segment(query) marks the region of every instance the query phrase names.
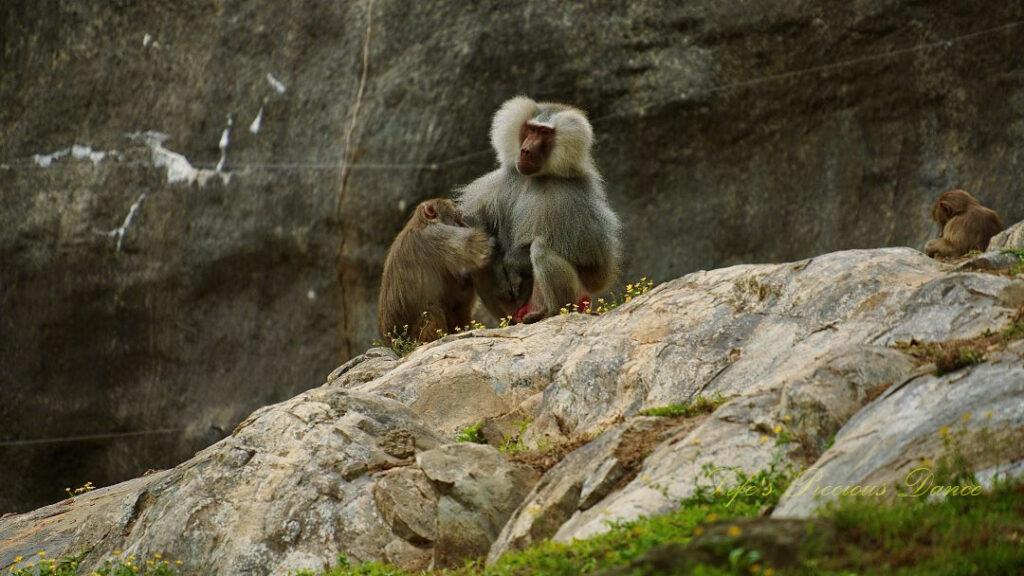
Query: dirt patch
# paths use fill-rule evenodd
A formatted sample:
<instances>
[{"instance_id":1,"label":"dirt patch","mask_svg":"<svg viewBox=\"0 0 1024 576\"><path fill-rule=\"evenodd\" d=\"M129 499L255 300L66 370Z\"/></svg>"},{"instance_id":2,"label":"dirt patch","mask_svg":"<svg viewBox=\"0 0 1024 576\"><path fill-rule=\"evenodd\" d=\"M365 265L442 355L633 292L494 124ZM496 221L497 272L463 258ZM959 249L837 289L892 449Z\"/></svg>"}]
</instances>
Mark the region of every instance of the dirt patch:
<instances>
[{"instance_id":1,"label":"dirt patch","mask_svg":"<svg viewBox=\"0 0 1024 576\"><path fill-rule=\"evenodd\" d=\"M548 448L543 449L519 451L509 454L510 461L530 466L542 474L556 465L568 454L585 445L594 439L595 435L580 435Z\"/></svg>"},{"instance_id":2,"label":"dirt patch","mask_svg":"<svg viewBox=\"0 0 1024 576\"><path fill-rule=\"evenodd\" d=\"M639 417L632 419L615 449L615 456L626 473L619 482L620 487L635 478L644 460L657 445L671 437L683 437L707 419L706 413L698 416L688 417ZM559 463L569 454L592 441L598 436L594 434L582 434L555 445L544 449L516 451L509 454L509 461L529 465L542 474Z\"/></svg>"},{"instance_id":3,"label":"dirt patch","mask_svg":"<svg viewBox=\"0 0 1024 576\"><path fill-rule=\"evenodd\" d=\"M936 367L936 374L941 375L974 364L986 361L991 352L1005 348L1010 342L1024 338L1024 307L1020 307L1008 326L998 332L987 331L975 337L938 342L923 342L915 339L905 342L897 342L895 346L923 363L933 363Z\"/></svg>"},{"instance_id":4,"label":"dirt patch","mask_svg":"<svg viewBox=\"0 0 1024 576\"><path fill-rule=\"evenodd\" d=\"M623 487L636 477L642 467L644 461L657 445L672 437L682 438L706 420L708 415L704 414L700 416L645 419L632 426L624 432L621 440L615 451L615 455L624 471L624 475L618 482L615 489Z\"/></svg>"}]
</instances>

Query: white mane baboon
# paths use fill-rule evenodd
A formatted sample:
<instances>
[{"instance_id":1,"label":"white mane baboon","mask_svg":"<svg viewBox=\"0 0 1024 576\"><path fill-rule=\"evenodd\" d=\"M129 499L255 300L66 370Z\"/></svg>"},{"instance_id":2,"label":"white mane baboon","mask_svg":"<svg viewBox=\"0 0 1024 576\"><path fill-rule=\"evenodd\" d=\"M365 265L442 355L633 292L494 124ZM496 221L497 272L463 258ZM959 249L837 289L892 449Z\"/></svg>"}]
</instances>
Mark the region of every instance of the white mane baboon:
<instances>
[{"instance_id":1,"label":"white mane baboon","mask_svg":"<svg viewBox=\"0 0 1024 576\"><path fill-rule=\"evenodd\" d=\"M473 275L477 291L486 307L497 317L514 316L517 321L533 322L557 313L562 306L576 303L606 289L616 277L620 253L619 220L608 205L601 178L592 159L593 130L584 113L576 108L556 103L538 103L525 96L506 101L494 116L490 137L501 167L467 185L459 194L459 203L465 215L484 227L496 241L496 250L490 266Z\"/></svg>"}]
</instances>

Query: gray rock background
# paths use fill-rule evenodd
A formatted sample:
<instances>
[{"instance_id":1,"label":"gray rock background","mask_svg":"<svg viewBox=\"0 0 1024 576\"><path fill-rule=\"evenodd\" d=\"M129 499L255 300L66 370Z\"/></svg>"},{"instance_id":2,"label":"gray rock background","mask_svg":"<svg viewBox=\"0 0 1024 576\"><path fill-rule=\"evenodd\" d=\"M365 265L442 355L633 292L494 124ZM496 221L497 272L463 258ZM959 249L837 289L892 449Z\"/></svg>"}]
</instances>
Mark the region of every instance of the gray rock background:
<instances>
[{"instance_id":1,"label":"gray rock background","mask_svg":"<svg viewBox=\"0 0 1024 576\"><path fill-rule=\"evenodd\" d=\"M494 165L486 142L490 115L503 100L517 93L574 103L590 111L598 136L597 156L614 206L625 220L625 281L644 275L660 281L727 264L792 260L844 248L920 245L935 231L926 214L937 193L954 185L969 189L1011 223L1024 217L1024 28L1020 3L952 2L775 2L742 7L732 2L586 2L555 4L373 1L369 36L367 3L186 1L137 4L10 0L0 5L0 480L0 510L22 510L61 498L65 485L104 484L179 462L227 431L253 409L316 385L328 370L364 350L372 338L378 277L386 248L418 199L445 194ZM229 115L232 123L224 168L230 179L186 172L207 182L178 181L136 133L163 132L165 149L181 154L197 169L214 170ZM33 439L143 431L160 433L72 442L23 444ZM352 158L340 209L341 163L350 127ZM369 68L358 114L352 124L367 38ZM121 225L144 193L121 242L106 233ZM44 156L76 145L84 147L48 162ZM260 131L248 130L262 110Z\"/></svg>"}]
</instances>

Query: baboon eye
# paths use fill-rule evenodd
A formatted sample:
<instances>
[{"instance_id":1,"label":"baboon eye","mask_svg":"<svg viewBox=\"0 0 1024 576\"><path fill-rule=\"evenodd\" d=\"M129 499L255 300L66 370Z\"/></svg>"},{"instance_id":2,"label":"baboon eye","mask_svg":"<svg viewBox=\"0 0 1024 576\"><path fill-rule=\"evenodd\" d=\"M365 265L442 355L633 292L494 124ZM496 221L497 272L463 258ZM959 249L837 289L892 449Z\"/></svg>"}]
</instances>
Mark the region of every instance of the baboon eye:
<instances>
[{"instance_id":1,"label":"baboon eye","mask_svg":"<svg viewBox=\"0 0 1024 576\"><path fill-rule=\"evenodd\" d=\"M433 205L427 204L423 208L424 215L429 219L434 219L438 216L436 210Z\"/></svg>"}]
</instances>

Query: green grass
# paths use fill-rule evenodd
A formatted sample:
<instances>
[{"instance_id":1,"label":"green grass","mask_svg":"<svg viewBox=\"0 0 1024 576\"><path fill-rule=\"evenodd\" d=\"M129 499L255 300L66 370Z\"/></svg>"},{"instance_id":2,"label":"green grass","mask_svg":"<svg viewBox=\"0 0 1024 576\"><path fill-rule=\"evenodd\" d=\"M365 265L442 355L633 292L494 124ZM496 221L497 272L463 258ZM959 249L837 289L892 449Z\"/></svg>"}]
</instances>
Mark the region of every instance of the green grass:
<instances>
[{"instance_id":1,"label":"green grass","mask_svg":"<svg viewBox=\"0 0 1024 576\"><path fill-rule=\"evenodd\" d=\"M411 353L423 344L420 340L410 335L408 324L400 330L395 329L385 335L384 340L373 340L372 346L391 348L399 357L404 357Z\"/></svg>"},{"instance_id":2,"label":"green grass","mask_svg":"<svg viewBox=\"0 0 1024 576\"><path fill-rule=\"evenodd\" d=\"M710 398L703 396L699 396L691 402L683 404L673 404L665 406L652 408L641 411L640 414L647 416L662 417L691 417L712 412L719 406L725 402L726 398L721 393L717 393Z\"/></svg>"},{"instance_id":3,"label":"green grass","mask_svg":"<svg viewBox=\"0 0 1024 576\"><path fill-rule=\"evenodd\" d=\"M950 497L934 503L921 498L905 498L883 503L861 499L847 499L824 513L833 521L840 535L835 548L823 551L805 562L805 568L866 574L937 575L962 575L975 574L989 576L1019 574L1024 573L1024 483L1003 486L977 497Z\"/></svg>"},{"instance_id":4,"label":"green grass","mask_svg":"<svg viewBox=\"0 0 1024 576\"><path fill-rule=\"evenodd\" d=\"M466 442L482 444L486 444L486 439L483 437L482 430L483 423L481 422L466 427L458 433L455 439L458 442Z\"/></svg>"},{"instance_id":5,"label":"green grass","mask_svg":"<svg viewBox=\"0 0 1024 576\"><path fill-rule=\"evenodd\" d=\"M1014 276L1024 271L1024 249L1005 249L1001 253L1014 255L1019 262L1009 270L1009 275Z\"/></svg>"},{"instance_id":6,"label":"green grass","mask_svg":"<svg viewBox=\"0 0 1024 576\"><path fill-rule=\"evenodd\" d=\"M498 449L503 453L510 454L527 451L528 449L523 439L528 427L532 421L530 417L515 423L518 429L514 435L505 438L502 444Z\"/></svg>"}]
</instances>

